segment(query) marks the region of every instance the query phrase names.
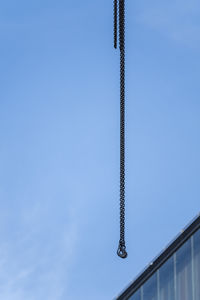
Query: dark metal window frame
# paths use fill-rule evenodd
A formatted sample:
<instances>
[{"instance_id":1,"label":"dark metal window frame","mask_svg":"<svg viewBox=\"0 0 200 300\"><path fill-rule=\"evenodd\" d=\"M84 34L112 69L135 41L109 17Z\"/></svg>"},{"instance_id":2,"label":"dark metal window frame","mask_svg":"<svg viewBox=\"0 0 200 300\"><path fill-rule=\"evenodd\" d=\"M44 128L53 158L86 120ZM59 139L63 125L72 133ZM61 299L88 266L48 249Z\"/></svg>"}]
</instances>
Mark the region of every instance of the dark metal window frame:
<instances>
[{"instance_id":1,"label":"dark metal window frame","mask_svg":"<svg viewBox=\"0 0 200 300\"><path fill-rule=\"evenodd\" d=\"M169 258L190 238L200 227L200 213L187 227L183 229L179 235L172 241L160 255L156 257L142 273L122 292L119 296L114 299L117 300L127 300L158 270L167 260Z\"/></svg>"}]
</instances>

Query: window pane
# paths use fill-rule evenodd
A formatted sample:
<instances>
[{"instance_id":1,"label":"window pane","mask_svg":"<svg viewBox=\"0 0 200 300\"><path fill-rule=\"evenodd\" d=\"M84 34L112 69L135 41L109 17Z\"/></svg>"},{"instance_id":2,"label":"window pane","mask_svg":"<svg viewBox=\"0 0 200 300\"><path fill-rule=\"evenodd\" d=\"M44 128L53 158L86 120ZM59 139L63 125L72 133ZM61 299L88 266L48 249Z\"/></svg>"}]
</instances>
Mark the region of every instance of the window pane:
<instances>
[{"instance_id":1,"label":"window pane","mask_svg":"<svg viewBox=\"0 0 200 300\"><path fill-rule=\"evenodd\" d=\"M144 284L143 289L143 300L158 300L157 293L157 273L156 273Z\"/></svg>"},{"instance_id":2,"label":"window pane","mask_svg":"<svg viewBox=\"0 0 200 300\"><path fill-rule=\"evenodd\" d=\"M200 230L198 230L194 235L194 290L195 300L199 300L200 298Z\"/></svg>"},{"instance_id":3,"label":"window pane","mask_svg":"<svg viewBox=\"0 0 200 300\"><path fill-rule=\"evenodd\" d=\"M141 290L139 289L135 294L134 292L134 296L133 294L129 299L130 300L141 300Z\"/></svg>"},{"instance_id":4,"label":"window pane","mask_svg":"<svg viewBox=\"0 0 200 300\"><path fill-rule=\"evenodd\" d=\"M166 261L164 265L160 268L159 273L159 283L160 281L159 287L159 291L160 299L158 300L173 300L175 299L174 278L174 260L172 256L171 258Z\"/></svg>"},{"instance_id":5,"label":"window pane","mask_svg":"<svg viewBox=\"0 0 200 300\"><path fill-rule=\"evenodd\" d=\"M192 299L192 278L191 249L191 239L190 239L177 251L176 256L176 286L176 299L179 300L188 300Z\"/></svg>"}]
</instances>

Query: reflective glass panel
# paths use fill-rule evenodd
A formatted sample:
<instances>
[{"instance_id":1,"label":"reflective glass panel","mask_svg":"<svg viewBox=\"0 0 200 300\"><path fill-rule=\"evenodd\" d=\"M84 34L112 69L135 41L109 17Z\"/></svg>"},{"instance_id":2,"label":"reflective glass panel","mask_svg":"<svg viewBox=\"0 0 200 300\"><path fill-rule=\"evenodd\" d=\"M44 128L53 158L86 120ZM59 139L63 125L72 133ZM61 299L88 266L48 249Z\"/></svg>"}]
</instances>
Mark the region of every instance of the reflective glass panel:
<instances>
[{"instance_id":1,"label":"reflective glass panel","mask_svg":"<svg viewBox=\"0 0 200 300\"><path fill-rule=\"evenodd\" d=\"M134 296L133 294L129 299L130 300L141 300L141 290L139 289L135 294L134 292Z\"/></svg>"},{"instance_id":2,"label":"reflective glass panel","mask_svg":"<svg viewBox=\"0 0 200 300\"><path fill-rule=\"evenodd\" d=\"M172 257L168 259L160 269L159 272L159 300L174 300L175 298L174 279L174 258Z\"/></svg>"},{"instance_id":3,"label":"reflective glass panel","mask_svg":"<svg viewBox=\"0 0 200 300\"><path fill-rule=\"evenodd\" d=\"M157 291L158 293L157 284L157 273L156 273L144 284L143 289L143 300L158 300Z\"/></svg>"},{"instance_id":4,"label":"reflective glass panel","mask_svg":"<svg viewBox=\"0 0 200 300\"><path fill-rule=\"evenodd\" d=\"M194 243L194 298L195 300L199 300L200 298L200 230L198 230L194 235L193 239Z\"/></svg>"},{"instance_id":5,"label":"reflective glass panel","mask_svg":"<svg viewBox=\"0 0 200 300\"><path fill-rule=\"evenodd\" d=\"M189 239L185 244L181 246L181 248L177 251L176 256L176 300L188 300L192 299L192 266L191 245L191 239Z\"/></svg>"}]
</instances>

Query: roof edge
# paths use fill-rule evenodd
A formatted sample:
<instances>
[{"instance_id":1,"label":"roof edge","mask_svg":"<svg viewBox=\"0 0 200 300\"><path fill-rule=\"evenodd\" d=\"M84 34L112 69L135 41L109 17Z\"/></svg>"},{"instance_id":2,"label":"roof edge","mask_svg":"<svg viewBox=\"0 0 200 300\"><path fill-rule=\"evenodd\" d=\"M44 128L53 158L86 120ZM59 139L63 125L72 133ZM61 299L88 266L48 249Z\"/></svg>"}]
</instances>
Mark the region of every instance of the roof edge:
<instances>
[{"instance_id":1,"label":"roof edge","mask_svg":"<svg viewBox=\"0 0 200 300\"><path fill-rule=\"evenodd\" d=\"M134 280L116 297L112 300L127 300L140 286L144 284L145 280L146 282L156 270L160 268L161 265L165 263L165 261L177 251L177 249L181 247L186 241L192 235L200 228L200 211L199 213L196 217L192 219L189 224L187 224L175 238L169 243L167 245L152 261L145 268L142 272L140 272Z\"/></svg>"}]
</instances>

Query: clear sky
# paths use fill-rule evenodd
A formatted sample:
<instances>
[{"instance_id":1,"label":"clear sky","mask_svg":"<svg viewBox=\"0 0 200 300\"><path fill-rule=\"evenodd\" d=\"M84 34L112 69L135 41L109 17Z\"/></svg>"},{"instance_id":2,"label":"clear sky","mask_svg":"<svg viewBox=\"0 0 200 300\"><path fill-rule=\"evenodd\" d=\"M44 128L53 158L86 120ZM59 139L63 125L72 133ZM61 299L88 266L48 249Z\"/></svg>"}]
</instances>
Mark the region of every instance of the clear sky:
<instances>
[{"instance_id":1,"label":"clear sky","mask_svg":"<svg viewBox=\"0 0 200 300\"><path fill-rule=\"evenodd\" d=\"M110 300L122 290L200 210L200 141L199 137L200 123L200 4L198 0L171 0L167 1L153 0L126 0L126 215L126 233L128 257L125 261L116 256L119 236L119 52L113 49L113 0L96 1L7 0L0 3L0 204L0 300Z\"/></svg>"}]
</instances>

